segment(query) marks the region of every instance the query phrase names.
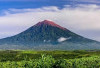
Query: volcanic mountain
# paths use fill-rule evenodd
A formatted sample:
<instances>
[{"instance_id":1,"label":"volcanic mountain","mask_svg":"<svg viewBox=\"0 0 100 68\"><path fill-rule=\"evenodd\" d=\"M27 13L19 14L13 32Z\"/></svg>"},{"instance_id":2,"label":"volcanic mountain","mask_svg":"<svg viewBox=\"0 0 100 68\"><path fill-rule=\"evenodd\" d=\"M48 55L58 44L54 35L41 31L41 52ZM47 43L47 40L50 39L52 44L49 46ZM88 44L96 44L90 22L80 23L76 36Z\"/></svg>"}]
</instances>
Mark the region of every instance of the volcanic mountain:
<instances>
[{"instance_id":1,"label":"volcanic mountain","mask_svg":"<svg viewBox=\"0 0 100 68\"><path fill-rule=\"evenodd\" d=\"M0 49L47 49L45 50L52 49L60 49L64 50L71 49L93 49L93 48L95 49L100 48L99 43L99 42L85 38L72 32L69 30L51 21L45 20L41 22L40 22L26 30L14 36L5 38L4 39L0 39Z\"/></svg>"}]
</instances>

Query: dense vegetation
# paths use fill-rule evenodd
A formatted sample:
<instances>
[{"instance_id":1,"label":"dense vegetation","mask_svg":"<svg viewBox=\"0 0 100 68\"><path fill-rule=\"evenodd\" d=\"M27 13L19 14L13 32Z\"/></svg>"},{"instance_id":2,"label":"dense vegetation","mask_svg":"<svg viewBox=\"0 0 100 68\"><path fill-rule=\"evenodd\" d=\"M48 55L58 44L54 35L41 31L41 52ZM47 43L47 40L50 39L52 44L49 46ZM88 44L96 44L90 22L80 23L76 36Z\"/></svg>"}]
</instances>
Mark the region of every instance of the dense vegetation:
<instances>
[{"instance_id":1,"label":"dense vegetation","mask_svg":"<svg viewBox=\"0 0 100 68\"><path fill-rule=\"evenodd\" d=\"M18 50L18 51L7 50L5 51L0 51L0 68L100 68L100 51L76 51L78 50L74 51L31 51L33 50L22 51Z\"/></svg>"}]
</instances>

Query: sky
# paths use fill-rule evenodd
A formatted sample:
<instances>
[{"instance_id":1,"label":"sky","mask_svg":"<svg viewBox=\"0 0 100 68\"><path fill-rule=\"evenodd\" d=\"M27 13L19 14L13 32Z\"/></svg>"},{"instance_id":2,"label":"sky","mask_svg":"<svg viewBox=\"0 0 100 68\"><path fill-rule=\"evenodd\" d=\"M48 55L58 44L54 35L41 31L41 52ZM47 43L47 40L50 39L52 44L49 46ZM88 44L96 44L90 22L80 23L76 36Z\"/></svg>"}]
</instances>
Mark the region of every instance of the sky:
<instances>
[{"instance_id":1,"label":"sky","mask_svg":"<svg viewBox=\"0 0 100 68\"><path fill-rule=\"evenodd\" d=\"M100 1L98 0L0 0L0 39L7 37L9 37L17 34L25 30L39 22L45 20L51 20L60 25L72 31L73 32L85 37L91 39L95 40L100 41Z\"/></svg>"}]
</instances>

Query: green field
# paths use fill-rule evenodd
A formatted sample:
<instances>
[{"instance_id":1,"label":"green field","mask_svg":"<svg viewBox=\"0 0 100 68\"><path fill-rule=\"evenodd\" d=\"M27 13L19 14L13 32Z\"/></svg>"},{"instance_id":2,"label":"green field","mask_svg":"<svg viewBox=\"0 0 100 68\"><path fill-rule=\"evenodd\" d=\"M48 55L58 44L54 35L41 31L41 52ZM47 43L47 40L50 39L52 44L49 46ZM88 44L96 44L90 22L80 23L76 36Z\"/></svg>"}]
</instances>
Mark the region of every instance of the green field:
<instances>
[{"instance_id":1,"label":"green field","mask_svg":"<svg viewBox=\"0 0 100 68\"><path fill-rule=\"evenodd\" d=\"M93 50L89 51L80 50L79 52L78 50L72 51L42 51L26 50L3 50L5 51L1 50L0 53L0 68L100 68L100 51Z\"/></svg>"}]
</instances>

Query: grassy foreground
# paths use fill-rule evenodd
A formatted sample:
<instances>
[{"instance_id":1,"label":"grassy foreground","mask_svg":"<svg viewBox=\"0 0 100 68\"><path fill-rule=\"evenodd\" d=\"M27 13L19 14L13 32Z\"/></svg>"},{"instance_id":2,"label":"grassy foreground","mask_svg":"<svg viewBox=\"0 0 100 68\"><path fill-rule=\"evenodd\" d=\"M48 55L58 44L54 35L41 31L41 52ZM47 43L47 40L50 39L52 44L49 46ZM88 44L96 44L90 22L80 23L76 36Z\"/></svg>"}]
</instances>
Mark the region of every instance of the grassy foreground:
<instances>
[{"instance_id":1,"label":"grassy foreground","mask_svg":"<svg viewBox=\"0 0 100 68\"><path fill-rule=\"evenodd\" d=\"M30 50L22 51L17 51L7 50L5 51L0 51L0 68L100 68L100 51L34 51Z\"/></svg>"}]
</instances>

